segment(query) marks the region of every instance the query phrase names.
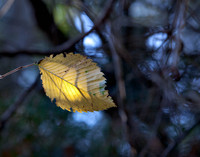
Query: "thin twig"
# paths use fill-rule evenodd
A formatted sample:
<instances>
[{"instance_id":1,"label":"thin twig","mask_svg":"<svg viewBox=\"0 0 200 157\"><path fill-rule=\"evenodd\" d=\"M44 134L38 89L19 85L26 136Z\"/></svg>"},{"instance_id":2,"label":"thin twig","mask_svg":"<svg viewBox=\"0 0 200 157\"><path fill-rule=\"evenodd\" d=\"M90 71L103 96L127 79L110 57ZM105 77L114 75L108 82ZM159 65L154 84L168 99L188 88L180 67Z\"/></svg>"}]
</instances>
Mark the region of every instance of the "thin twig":
<instances>
[{"instance_id":1,"label":"thin twig","mask_svg":"<svg viewBox=\"0 0 200 157\"><path fill-rule=\"evenodd\" d=\"M198 120L197 121L192 127L191 127L181 135L178 137L176 141L174 141L170 144L168 146L163 152L160 157L166 157L175 150L178 146L178 145L182 143L182 140L183 142L185 138L199 125L200 125L200 119Z\"/></svg>"},{"instance_id":2,"label":"thin twig","mask_svg":"<svg viewBox=\"0 0 200 157\"><path fill-rule=\"evenodd\" d=\"M173 57L171 65L173 66L171 67L177 67L177 65L179 61L179 57L182 50L182 42L181 37L182 31L185 26L186 11L187 11L188 0L178 0L177 3L177 5L174 20L173 19L174 38L175 46L172 51L172 57Z\"/></svg>"},{"instance_id":3,"label":"thin twig","mask_svg":"<svg viewBox=\"0 0 200 157\"><path fill-rule=\"evenodd\" d=\"M44 51L45 50L19 50L13 51L3 50L0 52L0 56L9 57L15 57L21 55L26 55L30 56L35 55L42 56L49 55L55 52L56 49L55 48L52 50L48 49Z\"/></svg>"},{"instance_id":4,"label":"thin twig","mask_svg":"<svg viewBox=\"0 0 200 157\"><path fill-rule=\"evenodd\" d=\"M16 0L7 0L7 1L4 5L0 10L0 18L4 16L8 11L14 2Z\"/></svg>"},{"instance_id":5,"label":"thin twig","mask_svg":"<svg viewBox=\"0 0 200 157\"><path fill-rule=\"evenodd\" d=\"M33 64L29 64L24 66L17 67L17 68L6 73L2 75L0 75L0 79L2 79L7 76L12 74L22 69L35 65L35 63L31 63Z\"/></svg>"},{"instance_id":6,"label":"thin twig","mask_svg":"<svg viewBox=\"0 0 200 157\"><path fill-rule=\"evenodd\" d=\"M111 12L113 5L115 1L116 0L110 0L106 5L104 9L103 8L104 12L102 14L95 23L93 27L87 32L76 37L77 38L72 39L61 45L57 47L57 51L60 52L66 51L67 50L71 47L75 45L77 43L82 39L91 33L96 29L109 17L109 13Z\"/></svg>"},{"instance_id":7,"label":"thin twig","mask_svg":"<svg viewBox=\"0 0 200 157\"><path fill-rule=\"evenodd\" d=\"M148 138L148 140L146 144L143 148L138 156L139 157L145 157L147 153L151 143L154 138L157 138L157 133L159 126L161 122L162 116L163 115L161 110L160 108L156 115L155 120L152 131L152 136Z\"/></svg>"},{"instance_id":8,"label":"thin twig","mask_svg":"<svg viewBox=\"0 0 200 157\"><path fill-rule=\"evenodd\" d=\"M123 78L123 71L121 63L121 59L118 54L115 47L114 38L111 33L110 27L107 27L108 36L108 40L111 52L112 53L113 65L115 65L114 68L115 76L117 83L119 94L118 101L119 113L122 123L124 133L124 137L126 141L130 144L131 147L130 154L131 157L136 155L136 150L132 141L131 135L130 124L130 118L127 111L125 106L126 102L126 95L125 82Z\"/></svg>"},{"instance_id":9,"label":"thin twig","mask_svg":"<svg viewBox=\"0 0 200 157\"><path fill-rule=\"evenodd\" d=\"M40 77L38 76L34 83L25 91L24 91L14 104L13 104L1 115L0 120L0 132L2 131L6 124L9 120L14 114L16 111L20 106L26 99L27 97L36 86L38 82Z\"/></svg>"}]
</instances>

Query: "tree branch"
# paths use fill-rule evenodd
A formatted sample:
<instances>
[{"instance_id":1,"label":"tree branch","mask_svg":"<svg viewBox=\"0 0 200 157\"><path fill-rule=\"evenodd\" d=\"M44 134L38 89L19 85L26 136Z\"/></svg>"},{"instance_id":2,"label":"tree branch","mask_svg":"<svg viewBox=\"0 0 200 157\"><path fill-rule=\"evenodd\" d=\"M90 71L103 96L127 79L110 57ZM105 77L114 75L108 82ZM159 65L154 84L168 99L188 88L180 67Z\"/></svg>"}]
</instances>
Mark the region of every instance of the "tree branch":
<instances>
[{"instance_id":1,"label":"tree branch","mask_svg":"<svg viewBox=\"0 0 200 157\"><path fill-rule=\"evenodd\" d=\"M123 78L123 71L121 63L121 59L118 54L115 47L114 38L112 34L111 35L111 30L108 29L108 40L110 49L112 54L112 58L114 67L115 76L117 84L119 94L118 101L119 115L121 119L124 133L125 140L129 143L131 147L130 152L130 156L135 156L137 152L134 145L132 141L131 130L131 125L130 118L128 114L128 112L125 105L126 103L126 95L125 82Z\"/></svg>"},{"instance_id":2,"label":"tree branch","mask_svg":"<svg viewBox=\"0 0 200 157\"><path fill-rule=\"evenodd\" d=\"M67 51L65 50L74 45L82 39L91 33L99 27L109 16L109 14L112 10L112 8L114 4L115 0L110 0L106 5L103 10L105 11L100 15L100 16L97 21L95 21L94 25L88 32L84 33L79 36L78 36L75 38L57 47L58 51Z\"/></svg>"},{"instance_id":3,"label":"tree branch","mask_svg":"<svg viewBox=\"0 0 200 157\"><path fill-rule=\"evenodd\" d=\"M24 91L14 104L13 104L1 115L0 120L0 133L3 130L6 124L15 113L17 109L21 106L31 92L36 86L38 82L40 77L38 76L34 83L25 91Z\"/></svg>"},{"instance_id":4,"label":"tree branch","mask_svg":"<svg viewBox=\"0 0 200 157\"><path fill-rule=\"evenodd\" d=\"M112 10L112 8L114 4L115 0L110 0L106 5L104 9L103 9L104 11L100 16L97 21L96 21L94 25L89 31L79 35L80 36L74 37L76 38L71 39L64 43L59 46L56 47L52 50L41 51L37 51L21 50L13 52L12 53L7 51L2 51L0 52L0 56L13 57L15 56L24 54L29 55L43 55L58 54L64 52L69 52L75 45L77 43L81 40L99 27L109 16L109 14Z\"/></svg>"},{"instance_id":5,"label":"tree branch","mask_svg":"<svg viewBox=\"0 0 200 157\"><path fill-rule=\"evenodd\" d=\"M173 30L174 30L173 34L175 45L173 49L172 50L172 57L173 57L171 65L173 66L171 67L177 67L177 65L179 61L179 57L183 47L182 46L182 42L181 37L182 31L185 26L185 20L187 8L188 2L188 0L178 0L176 5L176 9L175 16L173 22Z\"/></svg>"},{"instance_id":6,"label":"tree branch","mask_svg":"<svg viewBox=\"0 0 200 157\"><path fill-rule=\"evenodd\" d=\"M35 65L35 63L31 63L33 64L29 64L24 66L17 67L17 68L6 73L2 75L0 75L0 79L2 79L7 76L12 74L24 68L25 68Z\"/></svg>"},{"instance_id":7,"label":"tree branch","mask_svg":"<svg viewBox=\"0 0 200 157\"><path fill-rule=\"evenodd\" d=\"M0 18L4 16L9 10L13 4L15 0L7 0L7 3L6 1L4 5L0 10Z\"/></svg>"},{"instance_id":8,"label":"tree branch","mask_svg":"<svg viewBox=\"0 0 200 157\"><path fill-rule=\"evenodd\" d=\"M177 138L177 140L168 145L168 146L163 152L160 157L166 157L175 150L180 143L182 143L182 140L183 142L185 138L199 125L200 125L200 118L193 126L186 131L180 136Z\"/></svg>"}]
</instances>

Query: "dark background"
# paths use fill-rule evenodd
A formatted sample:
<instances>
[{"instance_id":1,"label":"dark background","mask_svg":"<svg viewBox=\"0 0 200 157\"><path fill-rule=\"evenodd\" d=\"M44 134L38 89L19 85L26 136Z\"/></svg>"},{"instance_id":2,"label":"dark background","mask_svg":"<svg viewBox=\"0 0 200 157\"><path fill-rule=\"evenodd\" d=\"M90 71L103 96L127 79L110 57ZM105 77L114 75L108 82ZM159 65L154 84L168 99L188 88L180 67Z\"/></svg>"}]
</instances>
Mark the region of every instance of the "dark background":
<instances>
[{"instance_id":1,"label":"dark background","mask_svg":"<svg viewBox=\"0 0 200 157\"><path fill-rule=\"evenodd\" d=\"M200 157L200 39L200 0L194 0L84 0L0 0L0 74L3 74L17 67L38 61L46 56L63 52L71 52L83 54L98 63L107 78L107 88L111 96L118 107L92 113L73 113L63 110L55 105L45 94L40 80L37 66L27 68L6 77L0 80L0 156L5 157L55 157L59 156L74 157L108 157L113 156L134 157L180 157Z\"/></svg>"}]
</instances>

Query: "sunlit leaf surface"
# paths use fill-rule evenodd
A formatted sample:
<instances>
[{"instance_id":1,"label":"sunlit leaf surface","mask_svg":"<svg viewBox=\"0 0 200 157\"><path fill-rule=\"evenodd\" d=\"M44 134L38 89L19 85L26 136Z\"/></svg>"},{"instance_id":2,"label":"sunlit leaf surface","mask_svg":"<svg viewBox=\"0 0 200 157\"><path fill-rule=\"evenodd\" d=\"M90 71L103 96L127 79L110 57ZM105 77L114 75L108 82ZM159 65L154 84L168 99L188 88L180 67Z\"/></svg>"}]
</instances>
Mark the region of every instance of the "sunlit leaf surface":
<instances>
[{"instance_id":1,"label":"sunlit leaf surface","mask_svg":"<svg viewBox=\"0 0 200 157\"><path fill-rule=\"evenodd\" d=\"M111 107L115 107L112 98L108 96L108 92L105 88L106 79L103 77L103 73L101 72L99 67L90 59L89 59L79 54L75 54L71 53L64 56L62 53L54 57L53 56L47 57L40 62L38 66L42 75L41 76L42 82L47 96L51 98L52 102L55 98L57 106L58 106L69 111L76 111L80 112L85 111L93 111L104 110Z\"/></svg>"}]
</instances>

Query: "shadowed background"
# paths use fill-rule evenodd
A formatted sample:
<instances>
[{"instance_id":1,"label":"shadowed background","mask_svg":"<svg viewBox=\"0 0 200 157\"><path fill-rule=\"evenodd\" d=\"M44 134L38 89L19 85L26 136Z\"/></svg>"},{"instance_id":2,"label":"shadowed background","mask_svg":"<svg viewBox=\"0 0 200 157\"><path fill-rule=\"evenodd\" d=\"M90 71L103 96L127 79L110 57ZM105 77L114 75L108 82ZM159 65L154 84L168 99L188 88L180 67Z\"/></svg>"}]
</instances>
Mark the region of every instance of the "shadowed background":
<instances>
[{"instance_id":1,"label":"shadowed background","mask_svg":"<svg viewBox=\"0 0 200 157\"><path fill-rule=\"evenodd\" d=\"M3 74L17 67L38 61L46 56L63 52L73 52L82 54L94 60L101 68L107 79L107 88L118 108L112 108L106 111L83 113L72 113L61 109L44 94L37 66L29 67L0 80L0 156L7 157L25 157L29 156L46 157L62 156L73 157L77 156L98 157L114 156L133 157L164 157L168 156L173 157L183 156L188 157L200 157L200 79L200 42L200 14L199 10L200 4L198 0L189 1L185 0L96 0L1 0L0 5L0 74Z\"/></svg>"}]
</instances>

